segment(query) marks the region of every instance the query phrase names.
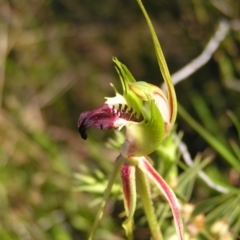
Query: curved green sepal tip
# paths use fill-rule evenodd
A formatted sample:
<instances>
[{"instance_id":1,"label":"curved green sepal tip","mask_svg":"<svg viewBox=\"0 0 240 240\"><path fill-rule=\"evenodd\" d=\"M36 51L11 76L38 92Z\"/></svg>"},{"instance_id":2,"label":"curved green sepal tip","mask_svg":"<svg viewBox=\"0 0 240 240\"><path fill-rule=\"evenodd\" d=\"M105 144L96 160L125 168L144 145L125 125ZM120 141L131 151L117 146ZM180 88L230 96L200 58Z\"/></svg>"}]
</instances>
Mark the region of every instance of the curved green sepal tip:
<instances>
[{"instance_id":1,"label":"curved green sepal tip","mask_svg":"<svg viewBox=\"0 0 240 240\"><path fill-rule=\"evenodd\" d=\"M121 81L123 92L123 96L126 101L127 106L133 108L138 115L140 115L142 108L142 99L141 99L134 94L131 90L129 86L129 83L133 83L136 82L136 81L127 67L115 58L113 58L113 61L116 65L116 69L118 74Z\"/></svg>"},{"instance_id":2,"label":"curved green sepal tip","mask_svg":"<svg viewBox=\"0 0 240 240\"><path fill-rule=\"evenodd\" d=\"M157 59L163 78L167 88L168 95L168 99L171 111L171 116L170 121L171 125L174 125L175 119L176 121L177 107L177 103L175 91L168 68L166 63L165 58L163 53L155 31L150 19L141 1L142 0L137 0L138 3L144 15L148 25L150 32L151 33L154 46Z\"/></svg>"}]
</instances>

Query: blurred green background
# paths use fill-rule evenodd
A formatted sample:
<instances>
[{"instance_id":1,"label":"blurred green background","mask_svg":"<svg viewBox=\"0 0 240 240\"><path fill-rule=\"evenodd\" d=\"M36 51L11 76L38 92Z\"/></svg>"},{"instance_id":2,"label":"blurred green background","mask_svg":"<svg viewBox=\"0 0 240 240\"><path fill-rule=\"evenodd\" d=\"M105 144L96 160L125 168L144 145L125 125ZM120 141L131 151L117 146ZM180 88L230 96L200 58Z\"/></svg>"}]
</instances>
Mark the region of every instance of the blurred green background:
<instances>
[{"instance_id":1,"label":"blurred green background","mask_svg":"<svg viewBox=\"0 0 240 240\"><path fill-rule=\"evenodd\" d=\"M81 173L92 174L96 169L108 176L113 162L118 154L116 150L108 149L105 144L107 138L114 133L90 129L88 141L81 140L77 128L77 120L80 113L98 106L103 102L105 96L113 96L113 91L109 84L120 86L111 58L115 56L121 61L126 64L136 79L146 81L158 85L162 82L148 28L136 2L123 0L34 0L10 1L0 0L0 240L57 239L86 239L97 211L97 206L92 206L97 195L74 191L74 187L78 185L73 173ZM239 145L238 133L232 122L226 114L227 109L233 111L235 115L240 120L239 92L240 88L240 60L239 56L240 46L240 4L234 0L172 0L150 0L143 2L152 20L159 38L171 73L174 73L200 54L216 29L220 20L225 18L230 24L230 31L209 62L198 71L176 86L176 91L179 101L191 116L208 130L212 131L203 110L207 107L214 121L213 125L221 138L236 140ZM177 129L184 132L184 140L192 156L200 152L205 156L215 156L213 164L230 184L239 187L239 174L220 156L208 144L186 121L178 116ZM122 219L118 216L123 210L122 202L113 198L109 202L100 233L102 237L95 239L125 239L121 225ZM191 201L197 202L212 195L207 192L200 192L204 187L199 184L195 189ZM142 228L135 239L147 239L146 229ZM105 180L101 174L102 184L96 191L103 192ZM98 174L93 178L98 182Z\"/></svg>"}]
</instances>

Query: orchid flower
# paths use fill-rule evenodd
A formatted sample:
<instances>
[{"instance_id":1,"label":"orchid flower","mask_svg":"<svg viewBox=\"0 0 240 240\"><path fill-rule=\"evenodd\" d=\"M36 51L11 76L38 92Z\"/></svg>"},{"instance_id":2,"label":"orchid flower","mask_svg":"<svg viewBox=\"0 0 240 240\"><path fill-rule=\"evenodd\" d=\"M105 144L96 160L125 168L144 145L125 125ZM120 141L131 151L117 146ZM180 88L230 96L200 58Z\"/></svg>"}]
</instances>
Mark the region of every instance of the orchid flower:
<instances>
[{"instance_id":1,"label":"orchid flower","mask_svg":"<svg viewBox=\"0 0 240 240\"><path fill-rule=\"evenodd\" d=\"M152 204L149 182L154 183L159 189L165 197L171 208L173 215L175 226L179 239L183 240L183 231L180 214L180 209L178 201L174 193L168 185L152 166L147 155L155 151L159 146L164 138L169 132L175 121L176 115L176 99L175 92L161 48L150 20L140 0L137 1L147 21L152 36L156 54L160 69L167 88L167 97L159 87L140 81L136 81L125 65L124 65L115 58L113 59L122 85L123 94L120 94L112 84L116 97L106 98L105 103L93 110L81 113L78 122L79 133L83 139L87 139L87 128L93 127L105 130L112 129L120 130L125 126L125 140L121 146L120 154L115 163L115 167L109 181L101 207L95 221L91 235L89 239L92 239L102 215L114 181L118 172L121 172L122 183L124 199L124 204L127 218L123 225L128 239L133 239L133 217L136 206L136 198L137 192L140 195L152 235L152 239L162 239L162 235L158 225Z\"/></svg>"}]
</instances>

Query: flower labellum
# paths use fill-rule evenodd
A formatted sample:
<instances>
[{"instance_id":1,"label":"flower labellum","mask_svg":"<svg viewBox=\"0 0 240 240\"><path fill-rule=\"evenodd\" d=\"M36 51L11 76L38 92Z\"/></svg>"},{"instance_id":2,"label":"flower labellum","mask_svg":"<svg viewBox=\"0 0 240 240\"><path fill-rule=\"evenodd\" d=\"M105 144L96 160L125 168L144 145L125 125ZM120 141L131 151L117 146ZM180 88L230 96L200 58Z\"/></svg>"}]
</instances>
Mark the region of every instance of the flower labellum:
<instances>
[{"instance_id":1,"label":"flower labellum","mask_svg":"<svg viewBox=\"0 0 240 240\"><path fill-rule=\"evenodd\" d=\"M133 109L128 109L127 105L124 105L120 104L116 107L105 103L99 107L91 111L83 112L80 116L78 120L78 126L79 132L82 138L86 141L87 137L86 129L91 126L97 128L104 130L111 129L121 129L122 126L126 125L127 121L133 121L137 122L141 121L137 118L135 113L133 113Z\"/></svg>"}]
</instances>

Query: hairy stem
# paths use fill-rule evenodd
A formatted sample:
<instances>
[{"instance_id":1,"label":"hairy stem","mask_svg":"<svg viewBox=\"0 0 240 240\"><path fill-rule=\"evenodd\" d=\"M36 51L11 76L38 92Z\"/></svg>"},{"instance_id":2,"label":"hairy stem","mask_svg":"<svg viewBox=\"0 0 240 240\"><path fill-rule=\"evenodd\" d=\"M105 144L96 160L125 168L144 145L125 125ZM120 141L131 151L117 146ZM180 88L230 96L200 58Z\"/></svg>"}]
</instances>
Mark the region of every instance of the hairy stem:
<instances>
[{"instance_id":1,"label":"hairy stem","mask_svg":"<svg viewBox=\"0 0 240 240\"><path fill-rule=\"evenodd\" d=\"M147 219L151 232L152 236L152 240L161 240L163 239L162 236L156 217L152 203L149 186L145 175L137 166L136 168L136 176L137 182L136 180L137 185L137 189L143 204L143 206Z\"/></svg>"}]
</instances>

